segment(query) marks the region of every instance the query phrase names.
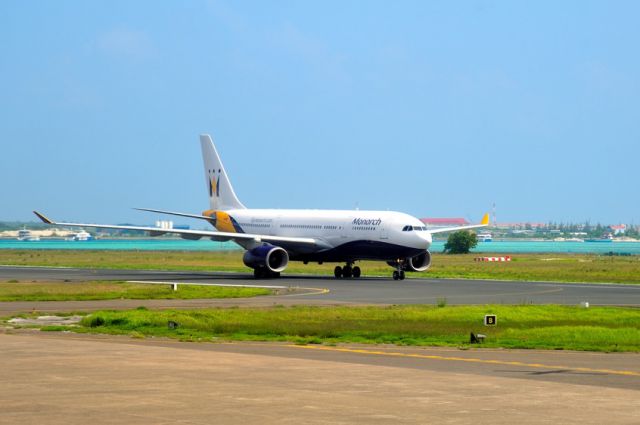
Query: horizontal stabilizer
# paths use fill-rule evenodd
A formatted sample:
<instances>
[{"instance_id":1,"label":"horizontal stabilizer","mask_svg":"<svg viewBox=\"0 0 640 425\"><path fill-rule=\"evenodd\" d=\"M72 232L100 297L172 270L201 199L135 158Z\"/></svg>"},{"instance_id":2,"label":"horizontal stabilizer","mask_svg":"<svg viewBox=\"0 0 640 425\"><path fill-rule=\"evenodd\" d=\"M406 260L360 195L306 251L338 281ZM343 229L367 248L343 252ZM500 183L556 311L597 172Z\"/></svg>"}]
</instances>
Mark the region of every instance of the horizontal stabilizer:
<instances>
[{"instance_id":1,"label":"horizontal stabilizer","mask_svg":"<svg viewBox=\"0 0 640 425\"><path fill-rule=\"evenodd\" d=\"M133 209L141 211L151 212L170 215L185 217L198 219L211 220L211 217L206 216L198 214L193 214L178 212L169 211L153 209L145 208L133 208Z\"/></svg>"}]
</instances>

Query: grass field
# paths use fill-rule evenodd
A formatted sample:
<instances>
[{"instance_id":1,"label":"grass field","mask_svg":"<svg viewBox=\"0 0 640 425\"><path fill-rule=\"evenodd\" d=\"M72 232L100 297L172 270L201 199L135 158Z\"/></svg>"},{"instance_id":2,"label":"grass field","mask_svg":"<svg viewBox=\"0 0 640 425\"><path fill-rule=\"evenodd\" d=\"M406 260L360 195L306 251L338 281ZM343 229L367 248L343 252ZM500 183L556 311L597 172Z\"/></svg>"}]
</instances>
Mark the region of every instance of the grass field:
<instances>
[{"instance_id":1,"label":"grass field","mask_svg":"<svg viewBox=\"0 0 640 425\"><path fill-rule=\"evenodd\" d=\"M191 311L150 311L143 309L114 312L97 312L83 318L79 331L144 336L160 336L192 341L234 340L289 341L300 343L384 343L404 345L454 346L463 347L469 345L469 332L480 332L487 335L484 347L560 349L599 351L640 351L640 309L605 307L588 308L557 306L512 306L490 305L486 306L446 306L336 307L331 308L315 307L234 308ZM484 314L497 314L498 326L485 328L483 322ZM167 325L169 320L179 323L178 329L169 329Z\"/></svg>"},{"instance_id":2,"label":"grass field","mask_svg":"<svg viewBox=\"0 0 640 425\"><path fill-rule=\"evenodd\" d=\"M606 282L640 284L640 257L615 257L575 254L520 254L512 256L513 260L507 263L473 262L475 254L463 255L447 255L435 253L433 257L433 265L427 272L407 274L411 277L460 278L551 281L570 282ZM0 250L0 264L83 267L90 268L146 269L209 271L239 271L250 274L251 270L242 265L242 253L238 251L207 252L110 251L28 250ZM307 264L291 262L285 273L299 273L332 275L335 264ZM359 263L365 276L391 276L392 269L382 262L363 261Z\"/></svg>"},{"instance_id":3,"label":"grass field","mask_svg":"<svg viewBox=\"0 0 640 425\"><path fill-rule=\"evenodd\" d=\"M273 292L269 289L257 288L245 288L184 285L179 285L176 292L168 285L146 284L135 284L123 282L103 282L99 281L93 282L70 283L48 282L23 282L12 281L0 283L0 301L57 301L82 300L133 299L191 299L252 297L262 295L269 295Z\"/></svg>"}]
</instances>

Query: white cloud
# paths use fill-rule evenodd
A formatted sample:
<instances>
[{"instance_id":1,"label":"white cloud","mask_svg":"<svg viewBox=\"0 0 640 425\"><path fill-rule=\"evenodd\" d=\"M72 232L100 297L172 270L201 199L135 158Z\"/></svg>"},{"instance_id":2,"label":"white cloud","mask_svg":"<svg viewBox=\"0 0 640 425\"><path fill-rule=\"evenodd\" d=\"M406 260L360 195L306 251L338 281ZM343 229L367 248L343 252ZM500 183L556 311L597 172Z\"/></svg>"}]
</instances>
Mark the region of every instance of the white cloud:
<instances>
[{"instance_id":1,"label":"white cloud","mask_svg":"<svg viewBox=\"0 0 640 425\"><path fill-rule=\"evenodd\" d=\"M330 77L336 80L348 80L349 76L345 66L346 57L342 54L332 48L320 39L302 31L291 24L285 24L271 34L271 39L276 46L293 56L298 58L310 68L322 74L326 77Z\"/></svg>"},{"instance_id":2,"label":"white cloud","mask_svg":"<svg viewBox=\"0 0 640 425\"><path fill-rule=\"evenodd\" d=\"M115 28L99 36L97 42L97 47L104 52L110 55L131 60L145 60L154 54L156 49L151 39L147 33L143 31L124 28Z\"/></svg>"}]
</instances>

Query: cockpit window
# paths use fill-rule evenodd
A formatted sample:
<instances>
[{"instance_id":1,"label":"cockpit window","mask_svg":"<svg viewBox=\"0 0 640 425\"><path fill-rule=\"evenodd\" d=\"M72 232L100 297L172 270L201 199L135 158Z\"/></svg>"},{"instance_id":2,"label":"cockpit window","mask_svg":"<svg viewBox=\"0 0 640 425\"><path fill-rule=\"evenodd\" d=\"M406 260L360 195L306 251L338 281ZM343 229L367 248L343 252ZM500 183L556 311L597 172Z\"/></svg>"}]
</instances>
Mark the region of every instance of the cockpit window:
<instances>
[{"instance_id":1,"label":"cockpit window","mask_svg":"<svg viewBox=\"0 0 640 425\"><path fill-rule=\"evenodd\" d=\"M402 228L402 231L426 231L428 227L424 226L415 226L407 225Z\"/></svg>"}]
</instances>

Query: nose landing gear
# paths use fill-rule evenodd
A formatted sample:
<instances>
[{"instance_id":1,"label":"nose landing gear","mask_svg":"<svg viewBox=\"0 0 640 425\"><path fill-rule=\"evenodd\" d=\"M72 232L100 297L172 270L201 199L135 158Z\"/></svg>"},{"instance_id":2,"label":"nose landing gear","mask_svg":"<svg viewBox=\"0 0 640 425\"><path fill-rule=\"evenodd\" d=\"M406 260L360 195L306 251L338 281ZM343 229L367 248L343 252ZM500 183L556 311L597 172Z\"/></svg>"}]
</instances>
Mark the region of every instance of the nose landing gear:
<instances>
[{"instance_id":1,"label":"nose landing gear","mask_svg":"<svg viewBox=\"0 0 640 425\"><path fill-rule=\"evenodd\" d=\"M405 278L405 272L403 269L403 262L400 260L398 260L396 265L397 269L392 273L393 280L404 280Z\"/></svg>"},{"instance_id":2,"label":"nose landing gear","mask_svg":"<svg viewBox=\"0 0 640 425\"><path fill-rule=\"evenodd\" d=\"M394 280L404 280L405 278L405 272L403 271L394 271L392 276Z\"/></svg>"},{"instance_id":3,"label":"nose landing gear","mask_svg":"<svg viewBox=\"0 0 640 425\"><path fill-rule=\"evenodd\" d=\"M334 270L334 276L337 278L359 278L361 275L361 270L358 266L352 267L352 263L347 263L344 267L336 266Z\"/></svg>"}]
</instances>

